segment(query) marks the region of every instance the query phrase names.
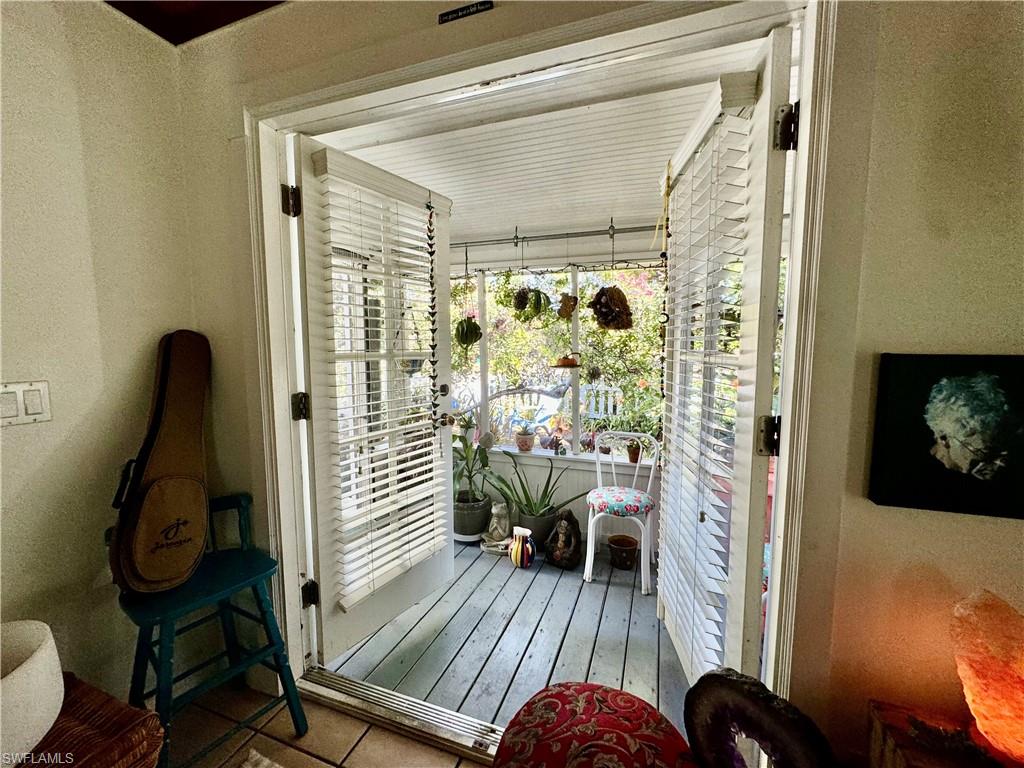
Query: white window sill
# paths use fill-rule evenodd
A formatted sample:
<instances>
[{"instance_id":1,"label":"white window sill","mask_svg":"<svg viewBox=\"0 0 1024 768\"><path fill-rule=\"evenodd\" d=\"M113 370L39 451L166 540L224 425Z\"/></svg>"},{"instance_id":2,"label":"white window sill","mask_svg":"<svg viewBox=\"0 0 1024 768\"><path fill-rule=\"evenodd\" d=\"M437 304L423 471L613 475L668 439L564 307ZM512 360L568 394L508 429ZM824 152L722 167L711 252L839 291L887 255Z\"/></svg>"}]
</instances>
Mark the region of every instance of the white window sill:
<instances>
[{"instance_id":1,"label":"white window sill","mask_svg":"<svg viewBox=\"0 0 1024 768\"><path fill-rule=\"evenodd\" d=\"M564 455L555 455L549 450L536 447L532 452L521 452L513 445L495 445L489 452L489 457L504 456L503 452L507 451L513 454L517 461L525 465L547 465L547 459L551 459L556 466L577 466L581 468L589 468L592 472L596 462L596 453L568 453ZM633 467L626 456L615 456L614 460L616 467ZM613 457L605 454L602 458L602 466L610 466ZM651 467L652 461L646 458L640 461L641 467Z\"/></svg>"}]
</instances>

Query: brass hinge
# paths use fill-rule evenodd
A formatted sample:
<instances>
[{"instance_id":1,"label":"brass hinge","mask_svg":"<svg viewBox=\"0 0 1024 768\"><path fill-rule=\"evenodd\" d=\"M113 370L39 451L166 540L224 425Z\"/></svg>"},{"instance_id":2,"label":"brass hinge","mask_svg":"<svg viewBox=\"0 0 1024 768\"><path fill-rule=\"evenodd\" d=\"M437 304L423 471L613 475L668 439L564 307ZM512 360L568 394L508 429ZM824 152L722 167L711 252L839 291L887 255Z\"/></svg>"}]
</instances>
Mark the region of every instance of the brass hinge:
<instances>
[{"instance_id":1,"label":"brass hinge","mask_svg":"<svg viewBox=\"0 0 1024 768\"><path fill-rule=\"evenodd\" d=\"M290 186L282 183L281 188L282 211L286 216L293 217L298 217L301 213L301 189L297 186Z\"/></svg>"},{"instance_id":2,"label":"brass hinge","mask_svg":"<svg viewBox=\"0 0 1024 768\"><path fill-rule=\"evenodd\" d=\"M313 606L318 606L320 603L320 592L318 583L311 579L304 582L300 589L303 609Z\"/></svg>"},{"instance_id":3,"label":"brass hinge","mask_svg":"<svg viewBox=\"0 0 1024 768\"><path fill-rule=\"evenodd\" d=\"M296 421L307 420L310 418L311 408L310 395L305 392L292 393L291 399L292 419Z\"/></svg>"},{"instance_id":4,"label":"brass hinge","mask_svg":"<svg viewBox=\"0 0 1024 768\"><path fill-rule=\"evenodd\" d=\"M774 149L784 151L797 149L798 139L800 105L798 101L792 104L786 104L779 107L776 114L773 142Z\"/></svg>"},{"instance_id":5,"label":"brass hinge","mask_svg":"<svg viewBox=\"0 0 1024 768\"><path fill-rule=\"evenodd\" d=\"M757 434L756 453L760 456L779 456L781 433L781 416L766 415L757 418Z\"/></svg>"}]
</instances>

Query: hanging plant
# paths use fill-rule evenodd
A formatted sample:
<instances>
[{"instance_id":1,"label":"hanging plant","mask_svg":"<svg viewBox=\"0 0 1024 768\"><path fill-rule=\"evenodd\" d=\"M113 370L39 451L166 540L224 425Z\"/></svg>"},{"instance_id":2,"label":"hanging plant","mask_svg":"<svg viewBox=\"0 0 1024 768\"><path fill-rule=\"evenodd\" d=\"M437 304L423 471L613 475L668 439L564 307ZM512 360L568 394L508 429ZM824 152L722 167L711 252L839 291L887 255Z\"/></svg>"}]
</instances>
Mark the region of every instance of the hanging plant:
<instances>
[{"instance_id":1,"label":"hanging plant","mask_svg":"<svg viewBox=\"0 0 1024 768\"><path fill-rule=\"evenodd\" d=\"M633 327L632 313L625 295L617 286L607 286L600 289L588 306L593 312L599 327L606 330L627 330Z\"/></svg>"},{"instance_id":2,"label":"hanging plant","mask_svg":"<svg viewBox=\"0 0 1024 768\"><path fill-rule=\"evenodd\" d=\"M586 372L587 383L594 384L602 378L602 369L596 365L591 365Z\"/></svg>"},{"instance_id":3,"label":"hanging plant","mask_svg":"<svg viewBox=\"0 0 1024 768\"><path fill-rule=\"evenodd\" d=\"M557 311L558 317L565 320L571 319L573 313L576 309L579 300L577 296L573 296L566 293L562 293L560 299L560 305Z\"/></svg>"},{"instance_id":4,"label":"hanging plant","mask_svg":"<svg viewBox=\"0 0 1024 768\"><path fill-rule=\"evenodd\" d=\"M529 322L544 315L550 308L551 304L550 296L538 289L533 289L521 288L516 295L515 306L517 309L516 316L519 321L524 322ZM526 291L526 300L525 305L522 309L518 309L520 302L520 296L523 291Z\"/></svg>"},{"instance_id":5,"label":"hanging plant","mask_svg":"<svg viewBox=\"0 0 1024 768\"><path fill-rule=\"evenodd\" d=\"M513 299L513 309L517 312L522 312L526 310L529 305L531 292L529 288L525 287L520 287L515 293Z\"/></svg>"},{"instance_id":6,"label":"hanging plant","mask_svg":"<svg viewBox=\"0 0 1024 768\"><path fill-rule=\"evenodd\" d=\"M465 350L467 350L482 339L482 329L475 319L467 316L458 322L455 329L454 338L457 344Z\"/></svg>"}]
</instances>

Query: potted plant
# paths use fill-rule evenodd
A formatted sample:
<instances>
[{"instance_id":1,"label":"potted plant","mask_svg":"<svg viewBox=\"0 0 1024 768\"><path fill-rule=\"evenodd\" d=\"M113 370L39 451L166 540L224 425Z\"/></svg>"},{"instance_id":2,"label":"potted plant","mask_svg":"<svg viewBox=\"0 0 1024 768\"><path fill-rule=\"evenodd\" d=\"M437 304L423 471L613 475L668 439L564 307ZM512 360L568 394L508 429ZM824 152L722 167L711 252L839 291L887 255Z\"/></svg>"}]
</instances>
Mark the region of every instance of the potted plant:
<instances>
[{"instance_id":1,"label":"potted plant","mask_svg":"<svg viewBox=\"0 0 1024 768\"><path fill-rule=\"evenodd\" d=\"M618 429L627 432L648 434L659 440L660 425L659 420L662 405L659 396L653 392L645 380L641 379L636 389L620 405L617 415L621 425ZM625 444L630 463L639 463L642 447L638 440L631 439Z\"/></svg>"},{"instance_id":2,"label":"potted plant","mask_svg":"<svg viewBox=\"0 0 1024 768\"><path fill-rule=\"evenodd\" d=\"M550 534L557 519L557 513L573 501L586 495L586 491L560 501L553 501L562 476L569 467L564 467L556 477L553 472L554 462L548 457L549 470L542 486L533 487L528 481L524 471L519 465L514 453L507 451L502 452L511 459L513 466L513 476L507 479L496 473L492 467L486 470L486 480L505 500L511 513L518 516L518 521L513 517L513 524L524 526L532 531L535 542L542 547Z\"/></svg>"},{"instance_id":3,"label":"potted plant","mask_svg":"<svg viewBox=\"0 0 1024 768\"><path fill-rule=\"evenodd\" d=\"M454 497L454 516L453 525L456 538L461 541L474 541L487 529L490 518L491 499L484 489L489 465L488 451L494 444L493 436L488 432L481 435L478 443L474 444L471 439L475 425L473 419L468 416L460 420L460 434L453 435Z\"/></svg>"},{"instance_id":4,"label":"potted plant","mask_svg":"<svg viewBox=\"0 0 1024 768\"><path fill-rule=\"evenodd\" d=\"M529 423L524 421L519 424L514 433L514 436L517 449L521 452L527 453L532 451L535 443L536 435L535 428Z\"/></svg>"},{"instance_id":5,"label":"potted plant","mask_svg":"<svg viewBox=\"0 0 1024 768\"><path fill-rule=\"evenodd\" d=\"M641 443L635 439L629 439L626 445L626 448L629 462L634 464L639 463L642 449Z\"/></svg>"}]
</instances>

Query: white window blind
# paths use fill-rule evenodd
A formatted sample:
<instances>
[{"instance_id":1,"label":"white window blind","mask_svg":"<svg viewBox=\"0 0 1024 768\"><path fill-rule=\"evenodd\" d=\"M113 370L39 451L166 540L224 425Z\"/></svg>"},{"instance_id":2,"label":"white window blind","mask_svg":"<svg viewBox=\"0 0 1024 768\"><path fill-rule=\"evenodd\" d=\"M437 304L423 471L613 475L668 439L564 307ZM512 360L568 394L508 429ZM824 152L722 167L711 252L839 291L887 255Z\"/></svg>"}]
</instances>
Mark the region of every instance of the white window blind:
<instances>
[{"instance_id":1,"label":"white window blind","mask_svg":"<svg viewBox=\"0 0 1024 768\"><path fill-rule=\"evenodd\" d=\"M307 235L322 247L306 247L306 275L316 506L320 536L332 538L319 552L329 552L333 562L319 562L320 571L333 568L333 599L346 611L446 546L448 537L445 499L451 494L450 477L442 457L442 434L434 425L440 400L437 390L437 299L433 242L434 215L427 201L421 206L344 180L332 170L330 153L322 149L312 157L321 203L315 212L305 211Z\"/></svg>"},{"instance_id":2,"label":"white window blind","mask_svg":"<svg viewBox=\"0 0 1024 768\"><path fill-rule=\"evenodd\" d=\"M739 366L739 347L743 262L747 219L749 119L723 114L677 179L670 195L671 236L669 253L666 391L673 394L666 399L661 555L663 562L659 587L663 602L675 608L666 614L698 674L724 664L725 615L728 608L729 544Z\"/></svg>"},{"instance_id":3,"label":"white window blind","mask_svg":"<svg viewBox=\"0 0 1024 768\"><path fill-rule=\"evenodd\" d=\"M670 162L668 281L666 343L665 453L663 463L659 589L666 624L689 680L723 664L757 676L761 653L761 576L763 563L769 459L755 449L756 417L771 414L786 152L772 148L772 125L780 106L788 100L790 29L778 28L764 40L753 71L723 76L697 123Z\"/></svg>"}]
</instances>

